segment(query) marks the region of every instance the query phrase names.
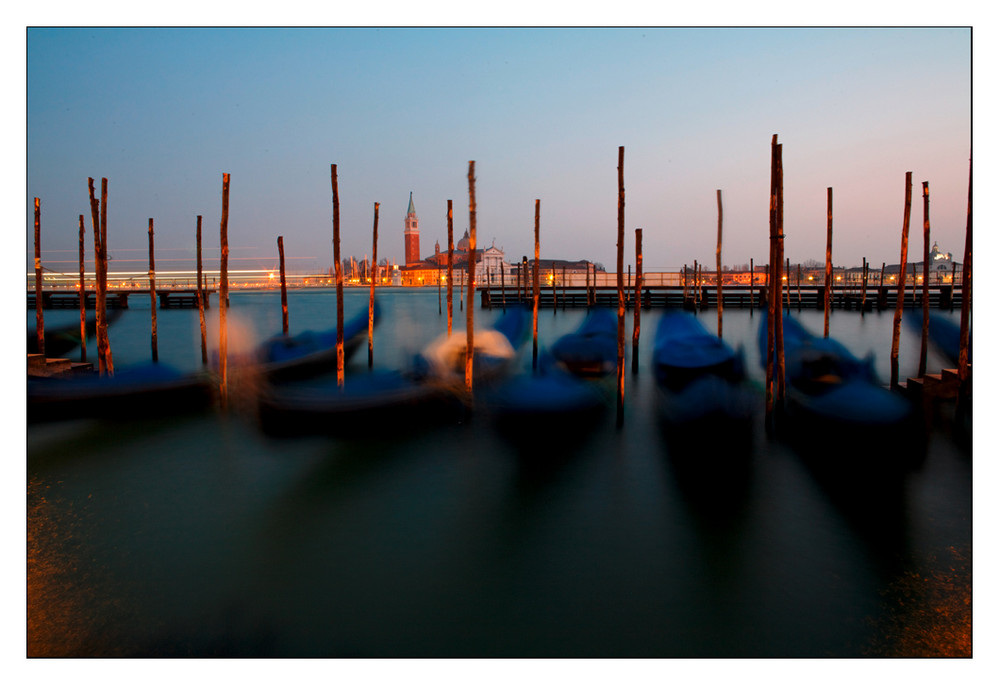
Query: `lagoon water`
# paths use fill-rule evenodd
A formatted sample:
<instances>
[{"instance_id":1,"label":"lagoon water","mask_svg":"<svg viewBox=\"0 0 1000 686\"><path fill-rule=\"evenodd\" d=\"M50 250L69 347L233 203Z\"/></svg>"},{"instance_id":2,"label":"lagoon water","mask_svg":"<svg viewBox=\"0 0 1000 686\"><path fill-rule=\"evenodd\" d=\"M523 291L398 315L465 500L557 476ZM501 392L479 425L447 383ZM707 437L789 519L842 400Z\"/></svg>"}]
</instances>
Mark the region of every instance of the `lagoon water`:
<instances>
[{"instance_id":1,"label":"lagoon water","mask_svg":"<svg viewBox=\"0 0 1000 686\"><path fill-rule=\"evenodd\" d=\"M387 426L368 438L264 436L245 402L226 415L216 412L129 422L81 421L27 426L27 651L29 656L520 657L817 657L971 655L972 457L943 427L931 432L923 458L887 492L867 487L867 474L857 468L834 488L805 467L803 449L766 436L762 413L751 446L730 462L740 467L692 473L681 465L719 459L720 435L698 435L678 448L659 427L649 356L659 310L643 311L639 374L626 373L625 426L616 429L613 403L603 420L547 444L551 459L525 458L483 413L414 431ZM379 290L383 318L375 332L375 367L395 369L446 329L436 290ZM860 356L873 351L882 380L888 382L892 313L837 312L832 312L831 332ZM278 292L231 292L231 352L281 330ZM201 367L197 310L158 311L159 361L189 370ZM110 331L115 367L149 361L149 301L136 296ZM334 325L335 291L302 290L289 293L290 333ZM746 349L750 377L760 387L756 340L760 311L728 310L723 336ZM585 309L539 313L539 348L581 323ZM904 327L900 355L901 376L915 374L920 341ZM345 318L367 306L367 289L346 291ZM364 346L348 363L347 381L368 368ZM476 326L487 326L500 315L475 303ZM76 312L46 312L46 326L75 321ZM807 328L822 333L822 311L802 311ZM847 449L879 461L880 451L847 441ZM455 293L454 327L464 333L465 314ZM213 330L220 314L214 298L207 317ZM627 312L626 347L631 354L632 311ZM700 314L710 332L715 330L715 311ZM929 370L949 366L932 352ZM531 369L530 339L520 364Z\"/></svg>"}]
</instances>

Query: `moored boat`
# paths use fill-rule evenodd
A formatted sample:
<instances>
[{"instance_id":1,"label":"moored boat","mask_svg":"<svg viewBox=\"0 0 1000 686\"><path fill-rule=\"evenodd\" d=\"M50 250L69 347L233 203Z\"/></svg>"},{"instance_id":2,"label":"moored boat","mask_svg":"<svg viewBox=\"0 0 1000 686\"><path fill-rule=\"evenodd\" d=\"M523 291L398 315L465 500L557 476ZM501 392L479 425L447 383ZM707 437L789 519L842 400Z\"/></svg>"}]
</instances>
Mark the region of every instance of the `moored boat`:
<instances>
[{"instance_id":1,"label":"moored boat","mask_svg":"<svg viewBox=\"0 0 1000 686\"><path fill-rule=\"evenodd\" d=\"M402 429L409 430L457 417L458 398L447 389L430 383L421 382L406 374L396 371L368 370L347 375L341 388L331 375L308 382L272 385L261 392L257 403L262 430L271 435L327 434L340 435L380 435Z\"/></svg>"},{"instance_id":2,"label":"moored boat","mask_svg":"<svg viewBox=\"0 0 1000 686\"><path fill-rule=\"evenodd\" d=\"M306 331L294 336L278 335L267 340L258 348L257 361L261 373L271 382L279 382L319 375L336 368L337 360L337 326L323 331ZM345 364L367 338L369 311L367 306L344 322L343 353ZM376 300L373 313L375 325L380 321L380 304Z\"/></svg>"},{"instance_id":3,"label":"moored boat","mask_svg":"<svg viewBox=\"0 0 1000 686\"><path fill-rule=\"evenodd\" d=\"M511 371L519 352L527 337L529 315L526 308L518 306L511 308L497 319L493 327L475 331L473 345L473 383L478 386L493 383L501 379ZM464 386L467 346L467 336L465 332L453 331L451 335L443 334L430 344L414 358L413 373L416 378L434 383L457 388Z\"/></svg>"},{"instance_id":4,"label":"moored boat","mask_svg":"<svg viewBox=\"0 0 1000 686\"><path fill-rule=\"evenodd\" d=\"M747 422L753 414L756 398L745 385L745 375L742 349L736 350L718 336L710 334L693 314L686 312L665 312L660 318L655 335L652 359L654 374L658 385L661 414L667 422L677 425L701 421L708 422Z\"/></svg>"},{"instance_id":5,"label":"moored boat","mask_svg":"<svg viewBox=\"0 0 1000 686\"><path fill-rule=\"evenodd\" d=\"M116 369L113 375L100 375L95 372L79 372L69 377L29 377L27 384L27 422L39 422L81 418L128 419L146 417L151 418L197 411L207 408L213 400L212 378L206 373L185 373L163 363L146 363Z\"/></svg>"},{"instance_id":6,"label":"moored boat","mask_svg":"<svg viewBox=\"0 0 1000 686\"><path fill-rule=\"evenodd\" d=\"M549 352L555 363L574 374L586 377L602 377L615 372L617 363L617 317L608 308L596 308L589 313L577 330L561 337L552 345Z\"/></svg>"},{"instance_id":7,"label":"moored boat","mask_svg":"<svg viewBox=\"0 0 1000 686\"><path fill-rule=\"evenodd\" d=\"M797 433L813 442L812 451L841 450L843 441L835 440L840 437L852 444L857 455L867 455L869 450L876 450L876 443L884 444L920 434L912 424L915 418L913 407L902 394L893 392L880 384L874 370L873 356L860 360L836 339L813 336L793 317L786 315L782 318L787 402L785 410L789 416L789 426ZM758 339L761 349L761 364L766 370L767 354L767 314L763 313ZM886 432L886 429L898 429L902 432Z\"/></svg>"}]
</instances>

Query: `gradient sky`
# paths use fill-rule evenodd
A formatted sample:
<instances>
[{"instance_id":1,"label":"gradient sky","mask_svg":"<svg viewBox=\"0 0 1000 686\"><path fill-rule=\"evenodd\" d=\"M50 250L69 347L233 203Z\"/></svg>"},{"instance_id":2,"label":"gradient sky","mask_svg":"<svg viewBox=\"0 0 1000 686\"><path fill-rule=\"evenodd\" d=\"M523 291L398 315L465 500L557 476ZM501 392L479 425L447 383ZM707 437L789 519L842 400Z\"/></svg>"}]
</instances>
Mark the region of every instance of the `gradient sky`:
<instances>
[{"instance_id":1,"label":"gradient sky","mask_svg":"<svg viewBox=\"0 0 1000 686\"><path fill-rule=\"evenodd\" d=\"M715 265L716 189L724 195L724 264L767 261L770 142L773 133L783 145L786 253L792 262L825 258L826 187L834 188L834 264L848 266L899 262L906 171L914 172L910 249L921 248L921 182L929 181L932 240L959 259L964 245L972 122L972 35L969 29L401 29L27 29L26 268L33 269L33 197L41 198L43 265L55 271L76 271L78 215L86 216L88 262L93 253L86 178L109 178L109 250L113 270L146 270L148 218L155 219L157 271L194 268L195 217L202 214L205 268L218 268L222 173L231 173L229 233L231 269L277 265L276 237L283 236L289 272L324 270L332 265L331 163L338 166L343 257L370 255L374 202L380 202L379 258L403 260L403 222L411 190L420 222L422 254L446 243L446 200L454 200L456 240L468 226L468 162L476 160L478 245L497 244L511 261L533 253L534 201L541 199L541 258L593 259L612 271L616 266L618 146L625 146L626 263L634 263L634 229L643 228L645 271L675 270L694 261Z\"/></svg>"}]
</instances>

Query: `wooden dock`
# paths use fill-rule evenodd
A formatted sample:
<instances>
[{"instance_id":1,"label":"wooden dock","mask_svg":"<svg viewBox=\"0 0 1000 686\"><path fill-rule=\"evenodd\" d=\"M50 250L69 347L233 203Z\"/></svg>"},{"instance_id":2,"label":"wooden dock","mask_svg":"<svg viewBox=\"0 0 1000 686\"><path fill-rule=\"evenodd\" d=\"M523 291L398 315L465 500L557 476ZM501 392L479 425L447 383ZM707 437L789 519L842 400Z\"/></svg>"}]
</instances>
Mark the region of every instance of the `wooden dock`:
<instances>
[{"instance_id":1,"label":"wooden dock","mask_svg":"<svg viewBox=\"0 0 1000 686\"><path fill-rule=\"evenodd\" d=\"M697 286L652 286L643 288L641 303L644 308L682 308L690 311L717 308L717 285ZM554 291L551 286L540 288L540 308L618 307L617 286L557 286ZM831 309L867 311L894 309L897 301L897 287L870 287L863 294L857 286L835 287L831 289ZM723 308L751 308L751 299L754 308L767 308L766 289L764 285L723 285L722 290ZM516 287L492 285L478 288L482 308L499 307L532 302L532 289L518 291ZM799 309L823 309L825 286L793 286L786 293L783 302L786 308ZM952 309L961 304L961 287L954 289L950 284L929 287L930 307L938 309ZM908 288L904 294L903 308L922 308L922 292L919 287L915 292ZM631 309L635 306L634 286L625 288L626 308Z\"/></svg>"},{"instance_id":2,"label":"wooden dock","mask_svg":"<svg viewBox=\"0 0 1000 686\"><path fill-rule=\"evenodd\" d=\"M32 377L60 377L82 372L93 372L93 364L88 362L73 362L66 358L47 358L44 354L30 353L27 356L27 376Z\"/></svg>"},{"instance_id":3,"label":"wooden dock","mask_svg":"<svg viewBox=\"0 0 1000 686\"><path fill-rule=\"evenodd\" d=\"M189 308L197 308L197 289L160 289L156 291L160 309ZM42 293L42 309L79 309L79 293L74 290L49 290ZM129 309L128 299L130 295L134 294L140 297L148 297L149 290L124 289L116 290L108 289L106 296L106 304L109 309ZM86 309L96 309L96 290L86 290L84 295ZM32 310L36 305L36 295L34 291L27 291L27 307ZM209 308L214 289L202 289L205 296L205 308Z\"/></svg>"}]
</instances>

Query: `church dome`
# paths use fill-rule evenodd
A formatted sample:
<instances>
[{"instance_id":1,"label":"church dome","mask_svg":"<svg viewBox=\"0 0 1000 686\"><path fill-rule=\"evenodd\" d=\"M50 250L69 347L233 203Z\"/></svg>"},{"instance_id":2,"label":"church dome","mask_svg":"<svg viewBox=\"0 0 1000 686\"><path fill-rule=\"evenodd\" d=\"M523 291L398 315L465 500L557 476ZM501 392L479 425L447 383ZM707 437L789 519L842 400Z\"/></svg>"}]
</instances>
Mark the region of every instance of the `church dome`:
<instances>
[{"instance_id":1,"label":"church dome","mask_svg":"<svg viewBox=\"0 0 1000 686\"><path fill-rule=\"evenodd\" d=\"M469 249L470 239L468 230L466 230L462 239L460 239L456 246L456 250L467 252Z\"/></svg>"}]
</instances>

